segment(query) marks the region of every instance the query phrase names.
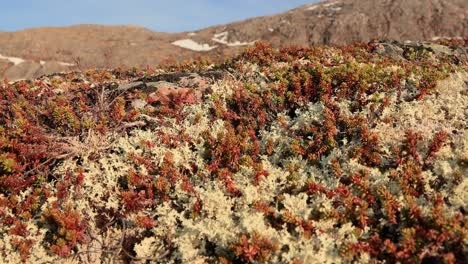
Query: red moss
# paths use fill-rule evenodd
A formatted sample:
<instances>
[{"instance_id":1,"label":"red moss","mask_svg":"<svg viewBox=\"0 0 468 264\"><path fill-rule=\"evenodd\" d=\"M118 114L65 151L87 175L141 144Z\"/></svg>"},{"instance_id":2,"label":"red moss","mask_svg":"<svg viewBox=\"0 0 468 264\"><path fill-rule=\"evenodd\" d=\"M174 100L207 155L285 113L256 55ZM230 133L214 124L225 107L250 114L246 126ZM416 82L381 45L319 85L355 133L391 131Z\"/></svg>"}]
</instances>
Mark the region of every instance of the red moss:
<instances>
[{"instance_id":1,"label":"red moss","mask_svg":"<svg viewBox=\"0 0 468 264\"><path fill-rule=\"evenodd\" d=\"M12 243L12 244L15 248L15 249L19 251L21 257L21 261L26 262L28 258L32 247L34 246L35 242L35 241L31 239L19 238L13 238Z\"/></svg>"},{"instance_id":2,"label":"red moss","mask_svg":"<svg viewBox=\"0 0 468 264\"><path fill-rule=\"evenodd\" d=\"M246 234L242 234L237 242L233 243L229 246L234 252L235 256L244 262L252 262L257 261L266 262L270 259L271 254L278 250L277 244L273 242L269 239L257 233L252 234L254 235Z\"/></svg>"},{"instance_id":3,"label":"red moss","mask_svg":"<svg viewBox=\"0 0 468 264\"><path fill-rule=\"evenodd\" d=\"M88 240L86 233L87 228L79 212L75 210L69 204L62 207L55 203L52 207L47 209L41 217L41 221L49 228L48 235L50 239L50 249L59 256L65 257L70 255L73 248L79 243L82 243Z\"/></svg>"},{"instance_id":4,"label":"red moss","mask_svg":"<svg viewBox=\"0 0 468 264\"><path fill-rule=\"evenodd\" d=\"M439 131L441 132L437 132L432 141L430 147L426 156L425 163L426 165L430 165L432 162L434 158L436 153L439 151L443 144L447 139L448 138L448 134L444 131Z\"/></svg>"}]
</instances>

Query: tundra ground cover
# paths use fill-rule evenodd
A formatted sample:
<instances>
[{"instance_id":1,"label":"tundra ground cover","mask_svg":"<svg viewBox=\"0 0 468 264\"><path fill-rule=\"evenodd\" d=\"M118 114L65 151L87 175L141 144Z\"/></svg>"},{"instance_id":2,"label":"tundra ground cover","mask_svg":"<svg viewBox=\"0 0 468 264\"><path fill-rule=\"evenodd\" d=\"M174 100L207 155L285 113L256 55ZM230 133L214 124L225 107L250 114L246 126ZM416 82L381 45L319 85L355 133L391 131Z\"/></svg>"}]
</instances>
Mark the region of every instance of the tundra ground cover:
<instances>
[{"instance_id":1,"label":"tundra ground cover","mask_svg":"<svg viewBox=\"0 0 468 264\"><path fill-rule=\"evenodd\" d=\"M443 41L444 46L434 46L391 44L403 52L395 57L382 52L381 42L340 47L290 48L277 50L263 43L224 63L214 66L202 61L179 65L170 65L160 69L96 70L58 74L11 84L3 82L0 88L0 255L1 262L64 263L131 262L194 263L298 263L403 262L408 263L435 262L456 263L466 255L468 133L467 129L468 81L467 60L454 50L466 50L466 41ZM162 81L175 87L186 82L177 79L187 73L198 73L200 88L158 91Z\"/></svg>"}]
</instances>

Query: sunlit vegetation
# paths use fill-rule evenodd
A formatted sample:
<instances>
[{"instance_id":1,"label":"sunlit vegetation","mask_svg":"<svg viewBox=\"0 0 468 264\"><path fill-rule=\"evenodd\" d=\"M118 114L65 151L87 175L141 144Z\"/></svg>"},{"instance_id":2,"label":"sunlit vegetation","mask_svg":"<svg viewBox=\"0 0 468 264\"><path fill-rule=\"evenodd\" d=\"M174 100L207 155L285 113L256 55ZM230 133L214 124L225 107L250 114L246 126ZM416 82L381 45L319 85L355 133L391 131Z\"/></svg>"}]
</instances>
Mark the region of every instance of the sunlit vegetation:
<instances>
[{"instance_id":1,"label":"sunlit vegetation","mask_svg":"<svg viewBox=\"0 0 468 264\"><path fill-rule=\"evenodd\" d=\"M466 255L467 149L468 62L451 54L436 53L428 49L406 49L401 60L378 54L374 43L337 47L289 48L278 50L264 43L258 43L241 55L216 66L202 60L152 69L91 70L46 76L35 80L0 84L0 259L2 263L59 261L96 263L109 261L151 263L314 263L318 262L459 263ZM197 100L196 90L164 94L146 84L146 89L121 89L127 83L141 81L173 70L198 73L208 87L200 92L203 100ZM466 40L440 40L441 44L466 49Z\"/></svg>"}]
</instances>

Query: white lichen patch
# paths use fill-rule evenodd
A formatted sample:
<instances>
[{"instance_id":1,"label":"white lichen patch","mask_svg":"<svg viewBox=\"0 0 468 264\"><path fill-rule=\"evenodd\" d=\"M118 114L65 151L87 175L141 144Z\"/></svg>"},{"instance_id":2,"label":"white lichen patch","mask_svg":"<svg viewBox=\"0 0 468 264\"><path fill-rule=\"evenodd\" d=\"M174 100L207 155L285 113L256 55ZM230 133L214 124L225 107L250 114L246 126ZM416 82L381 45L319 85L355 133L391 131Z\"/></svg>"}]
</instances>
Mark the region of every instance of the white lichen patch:
<instances>
[{"instance_id":1,"label":"white lichen patch","mask_svg":"<svg viewBox=\"0 0 468 264\"><path fill-rule=\"evenodd\" d=\"M417 101L403 102L399 104L394 104L390 107L385 109L381 119L389 118L393 123L379 122L375 129L379 134L380 138L387 144L391 144L397 142L403 137L406 130L411 129L421 134L426 138L432 137L437 131L444 130L450 133L463 130L468 114L466 107L468 104L468 97L466 93L468 88L465 82L468 74L460 72L453 75L449 78L440 82L431 95L424 97L422 101Z\"/></svg>"}]
</instances>

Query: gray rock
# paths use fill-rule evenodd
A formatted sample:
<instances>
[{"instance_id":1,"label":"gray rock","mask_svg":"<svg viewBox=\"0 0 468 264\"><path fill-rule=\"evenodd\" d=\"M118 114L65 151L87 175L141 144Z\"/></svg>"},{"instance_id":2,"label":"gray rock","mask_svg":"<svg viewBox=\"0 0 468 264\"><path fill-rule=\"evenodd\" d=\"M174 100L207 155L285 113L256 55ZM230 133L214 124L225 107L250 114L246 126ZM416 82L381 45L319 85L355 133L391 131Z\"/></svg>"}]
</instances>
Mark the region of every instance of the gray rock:
<instances>
[{"instance_id":1,"label":"gray rock","mask_svg":"<svg viewBox=\"0 0 468 264\"><path fill-rule=\"evenodd\" d=\"M454 51L450 48L447 46L440 45L440 44L431 43L429 44L423 44L423 47L427 49L431 50L436 54L442 54L453 55L454 53Z\"/></svg>"},{"instance_id":2,"label":"gray rock","mask_svg":"<svg viewBox=\"0 0 468 264\"><path fill-rule=\"evenodd\" d=\"M386 54L395 59L403 59L403 54L404 50L400 47L396 45L392 44L385 43L381 44L384 46Z\"/></svg>"},{"instance_id":3,"label":"gray rock","mask_svg":"<svg viewBox=\"0 0 468 264\"><path fill-rule=\"evenodd\" d=\"M118 86L117 91L124 91L133 90L139 88L145 88L146 86L144 82L140 81L136 82L133 82L125 84L119 85L119 88Z\"/></svg>"}]
</instances>

